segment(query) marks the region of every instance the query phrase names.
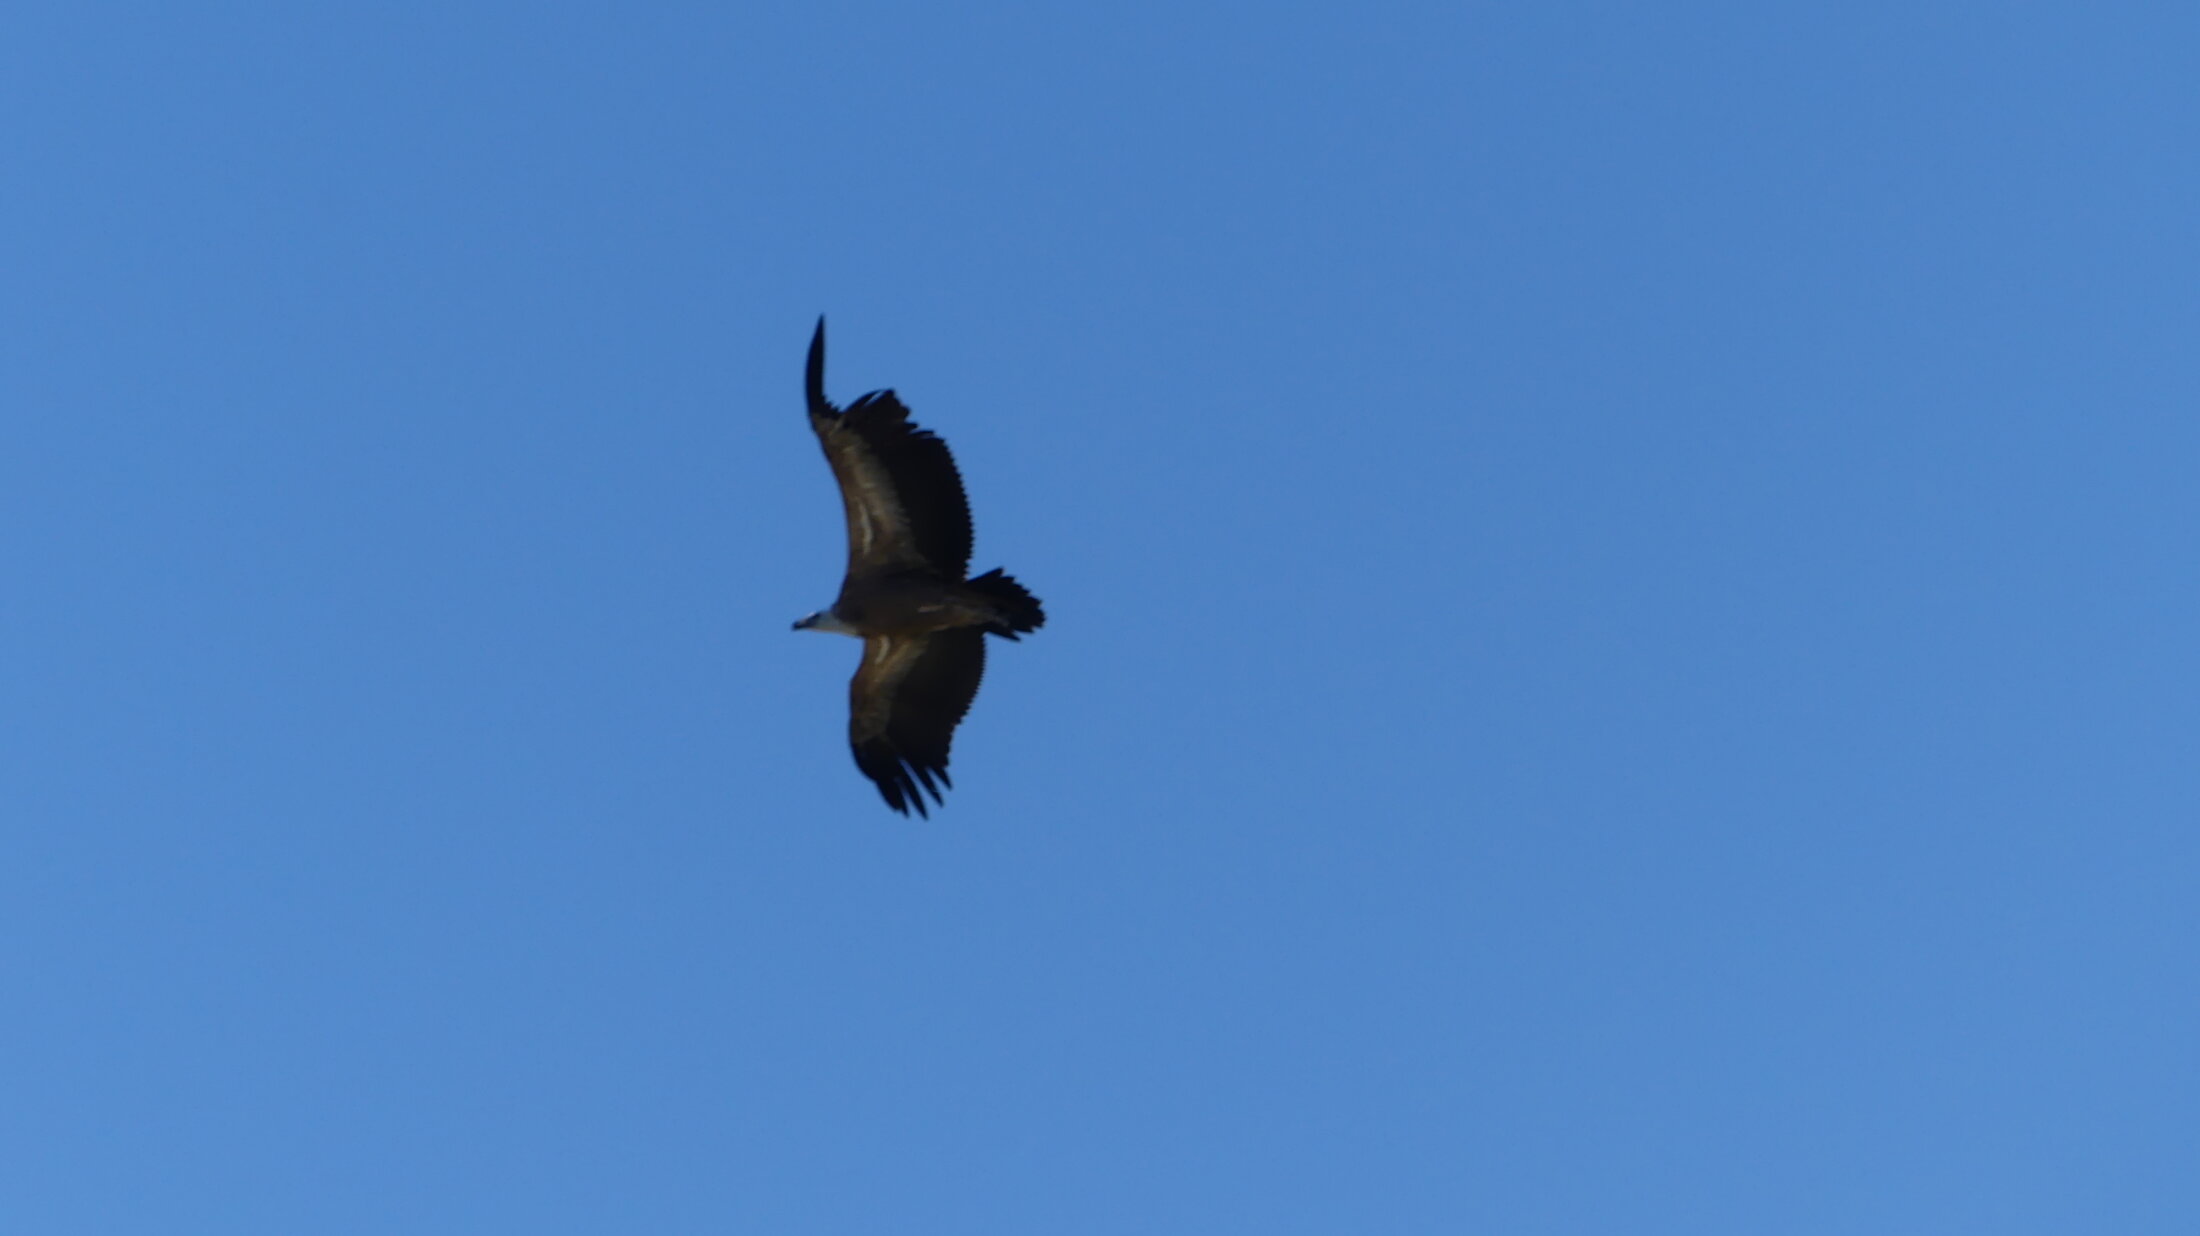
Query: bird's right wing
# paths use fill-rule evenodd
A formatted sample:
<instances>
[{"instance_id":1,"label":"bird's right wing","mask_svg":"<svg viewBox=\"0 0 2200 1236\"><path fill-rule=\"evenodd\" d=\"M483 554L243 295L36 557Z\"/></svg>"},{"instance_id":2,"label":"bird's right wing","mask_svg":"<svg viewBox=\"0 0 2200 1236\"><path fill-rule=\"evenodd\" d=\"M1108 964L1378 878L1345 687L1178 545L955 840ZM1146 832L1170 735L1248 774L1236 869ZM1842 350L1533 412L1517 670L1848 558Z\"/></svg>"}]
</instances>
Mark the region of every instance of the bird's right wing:
<instances>
[{"instance_id":1,"label":"bird's right wing","mask_svg":"<svg viewBox=\"0 0 2200 1236\"><path fill-rule=\"evenodd\" d=\"M953 735L978 690L985 663L984 631L961 627L920 636L875 636L865 639L864 658L851 684L851 745L858 768L877 785L888 806L905 814L912 807L926 817L925 794L942 803L942 787L952 788L947 769Z\"/></svg>"}]
</instances>

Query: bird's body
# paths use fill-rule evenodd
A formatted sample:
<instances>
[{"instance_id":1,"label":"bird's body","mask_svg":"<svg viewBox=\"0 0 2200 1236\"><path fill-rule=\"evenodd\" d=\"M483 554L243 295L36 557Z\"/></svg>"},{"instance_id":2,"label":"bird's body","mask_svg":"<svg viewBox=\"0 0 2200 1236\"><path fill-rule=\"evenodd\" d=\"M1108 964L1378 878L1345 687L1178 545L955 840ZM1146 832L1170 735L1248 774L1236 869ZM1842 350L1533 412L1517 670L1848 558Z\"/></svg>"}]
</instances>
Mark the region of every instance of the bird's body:
<instances>
[{"instance_id":1,"label":"bird's body","mask_svg":"<svg viewBox=\"0 0 2200 1236\"><path fill-rule=\"evenodd\" d=\"M995 608L985 597L969 593L969 584L953 584L928 572L887 570L868 574L845 585L841 596L829 612L833 625L812 624L860 636L915 637L960 627L985 626L995 621Z\"/></svg>"},{"instance_id":2,"label":"bird's body","mask_svg":"<svg viewBox=\"0 0 2200 1236\"><path fill-rule=\"evenodd\" d=\"M895 811L925 813L924 792L940 803L953 732L970 705L983 674L986 633L1012 640L1044 624L1040 602L999 569L966 580L972 537L970 518L959 475L943 441L909 421L907 409L890 390L867 394L840 411L823 396L824 324L821 317L810 348L806 383L809 417L842 492L849 539L848 569L834 606L795 623L796 629L830 630L864 639L864 656L851 685L851 744L857 764Z\"/></svg>"}]
</instances>

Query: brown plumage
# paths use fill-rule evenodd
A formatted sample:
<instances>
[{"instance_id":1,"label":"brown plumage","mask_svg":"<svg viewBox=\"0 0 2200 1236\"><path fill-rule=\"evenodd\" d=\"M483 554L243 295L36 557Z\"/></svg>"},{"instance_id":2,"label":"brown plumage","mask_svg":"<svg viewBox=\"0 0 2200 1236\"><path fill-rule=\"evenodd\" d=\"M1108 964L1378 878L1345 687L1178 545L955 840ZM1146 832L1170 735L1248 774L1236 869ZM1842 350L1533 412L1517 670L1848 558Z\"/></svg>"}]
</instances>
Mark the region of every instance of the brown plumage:
<instances>
[{"instance_id":1,"label":"brown plumage","mask_svg":"<svg viewBox=\"0 0 2200 1236\"><path fill-rule=\"evenodd\" d=\"M959 474L944 442L910 421L908 410L890 390L871 392L839 410L823 395L824 319L820 318L810 347L806 375L808 415L842 492L850 552L842 587L833 607L795 623L795 628L837 631L864 639L864 655L851 684L850 740L855 762L894 810L927 815L924 794L941 804L953 734L973 700L983 675L986 633L1014 640L1044 624L1039 601L1000 569L966 580L972 544L972 524Z\"/></svg>"}]
</instances>

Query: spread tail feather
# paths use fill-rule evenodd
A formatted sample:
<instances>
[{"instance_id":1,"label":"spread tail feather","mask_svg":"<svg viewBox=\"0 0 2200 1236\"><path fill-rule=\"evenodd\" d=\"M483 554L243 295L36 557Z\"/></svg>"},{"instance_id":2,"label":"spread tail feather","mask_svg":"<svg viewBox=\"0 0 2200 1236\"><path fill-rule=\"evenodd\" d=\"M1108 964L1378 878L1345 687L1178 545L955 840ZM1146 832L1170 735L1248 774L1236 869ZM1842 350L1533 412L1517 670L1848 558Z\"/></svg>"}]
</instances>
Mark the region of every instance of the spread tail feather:
<instances>
[{"instance_id":1,"label":"spread tail feather","mask_svg":"<svg viewBox=\"0 0 2200 1236\"><path fill-rule=\"evenodd\" d=\"M984 628L992 633L1015 641L1020 633L1032 632L1044 625L1045 617L1040 601L1013 578L997 568L967 582L966 587L985 599L995 610L997 622Z\"/></svg>"}]
</instances>

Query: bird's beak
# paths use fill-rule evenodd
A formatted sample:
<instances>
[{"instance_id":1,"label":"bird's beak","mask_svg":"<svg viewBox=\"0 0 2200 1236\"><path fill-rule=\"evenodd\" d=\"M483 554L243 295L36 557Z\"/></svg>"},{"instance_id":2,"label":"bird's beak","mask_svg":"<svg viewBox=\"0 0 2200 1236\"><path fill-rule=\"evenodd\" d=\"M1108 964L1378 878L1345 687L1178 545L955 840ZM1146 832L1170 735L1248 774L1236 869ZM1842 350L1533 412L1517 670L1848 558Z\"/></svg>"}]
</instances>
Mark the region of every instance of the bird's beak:
<instances>
[{"instance_id":1,"label":"bird's beak","mask_svg":"<svg viewBox=\"0 0 2200 1236\"><path fill-rule=\"evenodd\" d=\"M813 614L793 622L792 629L798 631L814 627L819 620L820 614Z\"/></svg>"}]
</instances>

